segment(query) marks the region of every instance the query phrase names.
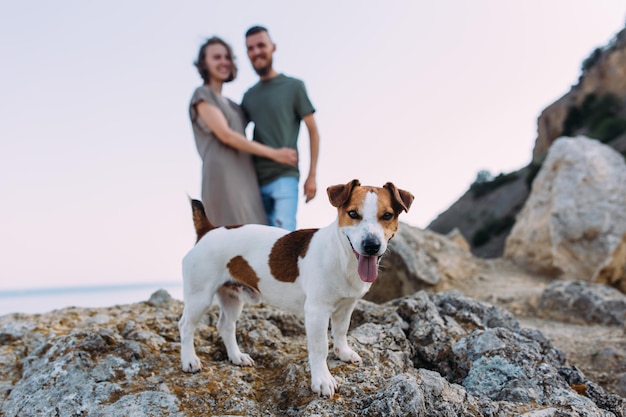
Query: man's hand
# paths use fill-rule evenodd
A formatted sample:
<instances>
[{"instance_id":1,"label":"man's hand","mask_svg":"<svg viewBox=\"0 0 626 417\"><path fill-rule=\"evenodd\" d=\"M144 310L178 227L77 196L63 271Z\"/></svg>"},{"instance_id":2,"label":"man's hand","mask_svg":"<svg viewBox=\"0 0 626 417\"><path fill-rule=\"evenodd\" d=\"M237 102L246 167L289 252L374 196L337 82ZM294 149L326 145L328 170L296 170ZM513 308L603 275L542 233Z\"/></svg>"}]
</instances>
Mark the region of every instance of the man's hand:
<instances>
[{"instance_id":1,"label":"man's hand","mask_svg":"<svg viewBox=\"0 0 626 417\"><path fill-rule=\"evenodd\" d=\"M317 191L317 187L315 177L309 176L305 182L304 185L304 194L306 198L305 202L307 203L312 200L315 196Z\"/></svg>"}]
</instances>

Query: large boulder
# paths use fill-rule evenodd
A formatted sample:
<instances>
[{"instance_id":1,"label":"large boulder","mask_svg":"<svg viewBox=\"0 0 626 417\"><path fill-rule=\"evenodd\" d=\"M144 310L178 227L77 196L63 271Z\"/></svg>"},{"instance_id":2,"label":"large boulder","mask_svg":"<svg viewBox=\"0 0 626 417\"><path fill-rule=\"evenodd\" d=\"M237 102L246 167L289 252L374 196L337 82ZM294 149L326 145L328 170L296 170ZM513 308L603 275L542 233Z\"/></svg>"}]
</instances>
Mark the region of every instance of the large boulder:
<instances>
[{"instance_id":1,"label":"large boulder","mask_svg":"<svg viewBox=\"0 0 626 417\"><path fill-rule=\"evenodd\" d=\"M519 215L505 245L505 256L534 271L544 274L571 279L604 282L626 291L626 285L624 240L626 232L626 164L623 157L611 148L597 141L583 137L571 138L563 137L554 142L533 184L530 196Z\"/></svg>"}]
</instances>

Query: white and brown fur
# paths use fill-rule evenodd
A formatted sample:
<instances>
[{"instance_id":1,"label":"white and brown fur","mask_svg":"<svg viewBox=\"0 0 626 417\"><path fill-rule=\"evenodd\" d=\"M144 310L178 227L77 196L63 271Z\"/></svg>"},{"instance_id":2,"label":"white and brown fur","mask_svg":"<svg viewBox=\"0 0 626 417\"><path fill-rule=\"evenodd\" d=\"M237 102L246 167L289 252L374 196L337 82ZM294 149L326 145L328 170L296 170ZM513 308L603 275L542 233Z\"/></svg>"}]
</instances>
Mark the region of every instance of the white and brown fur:
<instances>
[{"instance_id":1,"label":"white and brown fur","mask_svg":"<svg viewBox=\"0 0 626 417\"><path fill-rule=\"evenodd\" d=\"M198 242L183 259L184 299L184 312L179 323L182 367L185 372L198 372L201 368L201 363L194 350L194 334L201 317L216 296L221 310L217 327L226 347L230 361L237 365L250 366L255 364L250 356L241 352L236 340L235 325L245 302L264 301L284 309L304 316L311 373L311 388L316 394L332 397L339 386L327 367L328 343L327 328L330 319L335 353L342 361L356 363L361 361L359 355L347 345L347 333L352 312L357 300L366 293L377 276L378 261L387 249L387 244L397 231L399 213L409 210L414 196L388 182L382 187L361 186L357 179L346 184L331 186L327 190L330 203L338 209L338 218L327 227L289 232L279 228L260 225L249 225L230 227L215 227L208 221L201 202L192 200L192 211Z\"/></svg>"}]
</instances>

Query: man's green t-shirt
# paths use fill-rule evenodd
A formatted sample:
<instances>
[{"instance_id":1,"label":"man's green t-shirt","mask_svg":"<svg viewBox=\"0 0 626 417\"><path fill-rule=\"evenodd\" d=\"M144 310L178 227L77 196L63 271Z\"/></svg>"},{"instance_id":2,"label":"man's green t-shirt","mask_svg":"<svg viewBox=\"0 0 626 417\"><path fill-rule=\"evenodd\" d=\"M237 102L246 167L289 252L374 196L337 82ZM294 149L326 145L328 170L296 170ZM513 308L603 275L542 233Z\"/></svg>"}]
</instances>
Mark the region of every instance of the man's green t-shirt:
<instances>
[{"instance_id":1,"label":"man's green t-shirt","mask_svg":"<svg viewBox=\"0 0 626 417\"><path fill-rule=\"evenodd\" d=\"M247 118L254 123L253 140L274 148L288 147L297 150L297 140L301 121L303 117L314 112L314 108L308 97L304 83L300 80L280 74L276 77L260 81L249 89L244 95L242 102L242 108ZM266 184L280 177L292 177L299 178L299 168L281 164L269 159L255 156L254 161L258 178L261 185Z\"/></svg>"}]
</instances>

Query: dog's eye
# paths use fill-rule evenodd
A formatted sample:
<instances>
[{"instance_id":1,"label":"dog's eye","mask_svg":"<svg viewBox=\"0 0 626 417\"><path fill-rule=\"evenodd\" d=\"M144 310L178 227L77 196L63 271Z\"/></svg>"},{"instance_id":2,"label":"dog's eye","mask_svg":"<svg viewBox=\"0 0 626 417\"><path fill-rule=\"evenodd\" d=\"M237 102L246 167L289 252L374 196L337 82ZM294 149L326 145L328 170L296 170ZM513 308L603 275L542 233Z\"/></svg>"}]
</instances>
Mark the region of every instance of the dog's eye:
<instances>
[{"instance_id":1,"label":"dog's eye","mask_svg":"<svg viewBox=\"0 0 626 417\"><path fill-rule=\"evenodd\" d=\"M389 221L387 220L391 220L394 216L393 214L389 212L385 212L382 216L382 220Z\"/></svg>"},{"instance_id":2,"label":"dog's eye","mask_svg":"<svg viewBox=\"0 0 626 417\"><path fill-rule=\"evenodd\" d=\"M356 210L352 210L347 212L348 216L352 219L359 219L360 217Z\"/></svg>"}]
</instances>

